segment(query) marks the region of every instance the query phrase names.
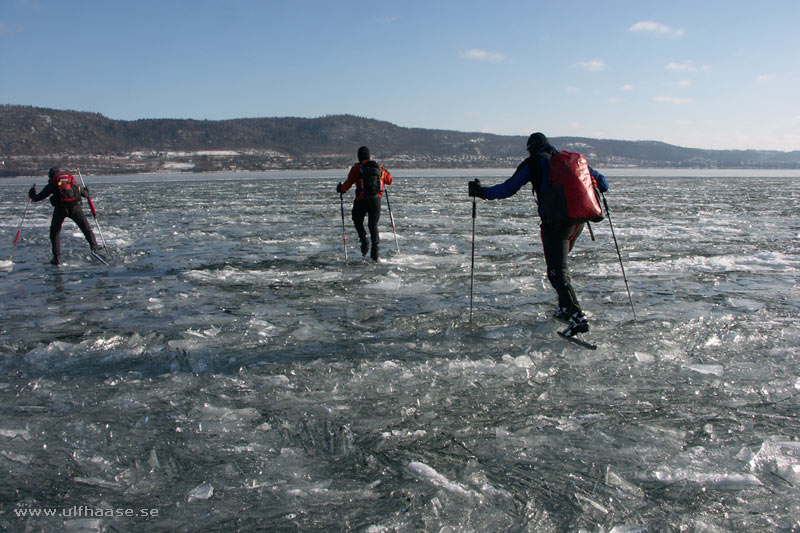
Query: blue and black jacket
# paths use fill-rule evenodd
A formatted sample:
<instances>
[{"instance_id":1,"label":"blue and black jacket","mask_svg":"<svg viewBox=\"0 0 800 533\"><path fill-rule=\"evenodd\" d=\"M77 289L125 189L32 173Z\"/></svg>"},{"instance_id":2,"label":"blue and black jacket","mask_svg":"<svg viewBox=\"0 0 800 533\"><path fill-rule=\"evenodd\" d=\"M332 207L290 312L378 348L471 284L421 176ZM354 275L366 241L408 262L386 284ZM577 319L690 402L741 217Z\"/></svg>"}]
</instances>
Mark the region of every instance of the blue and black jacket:
<instances>
[{"instance_id":1,"label":"blue and black jacket","mask_svg":"<svg viewBox=\"0 0 800 533\"><path fill-rule=\"evenodd\" d=\"M504 182L484 189L484 198L488 200L507 198L515 194L527 183L532 183L532 187L538 196L542 192L542 188L545 183L545 172L549 172L549 158L557 151L553 146L546 146L536 154L524 160L517 168L513 175ZM610 186L604 175L589 167L590 174L597 183L597 188L602 192L606 192ZM541 218L545 216L540 205L539 214Z\"/></svg>"}]
</instances>

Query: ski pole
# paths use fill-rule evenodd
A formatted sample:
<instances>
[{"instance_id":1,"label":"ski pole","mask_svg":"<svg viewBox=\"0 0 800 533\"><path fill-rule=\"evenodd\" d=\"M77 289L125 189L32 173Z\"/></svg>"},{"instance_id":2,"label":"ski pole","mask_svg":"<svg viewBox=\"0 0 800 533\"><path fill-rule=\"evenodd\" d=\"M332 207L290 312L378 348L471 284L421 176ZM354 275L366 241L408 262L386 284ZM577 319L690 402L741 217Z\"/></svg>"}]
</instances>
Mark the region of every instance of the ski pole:
<instances>
[{"instance_id":1,"label":"ski pole","mask_svg":"<svg viewBox=\"0 0 800 533\"><path fill-rule=\"evenodd\" d=\"M340 203L342 223L343 243L345 261L347 264L347 254L346 239L345 222L343 202L343 193L340 192Z\"/></svg>"},{"instance_id":2,"label":"ski pole","mask_svg":"<svg viewBox=\"0 0 800 533\"><path fill-rule=\"evenodd\" d=\"M607 202L604 194L601 193L606 212L609 222L612 234L619 260L623 277L625 284L628 296L634 319L636 319L635 309L633 303L632 298L624 268L623 262L621 256L620 250L618 244L615 234Z\"/></svg>"},{"instance_id":3,"label":"ski pole","mask_svg":"<svg viewBox=\"0 0 800 533\"><path fill-rule=\"evenodd\" d=\"M25 219L27 212L29 206L31 202L30 195L25 207L22 218L19 225L13 244L16 247L21 235L21 229ZM13 258L13 254L12 254L9 259L10 262Z\"/></svg>"},{"instance_id":4,"label":"ski pole","mask_svg":"<svg viewBox=\"0 0 800 533\"><path fill-rule=\"evenodd\" d=\"M399 254L399 246L395 227L395 223L392 212L388 189L384 189L386 196L387 204L391 222L395 241L397 250Z\"/></svg>"},{"instance_id":5,"label":"ski pole","mask_svg":"<svg viewBox=\"0 0 800 533\"><path fill-rule=\"evenodd\" d=\"M88 201L91 211L99 233L103 242L103 245L106 251L110 254L110 250L107 245L99 225L94 204L93 203L92 198L88 197ZM86 186L79 168L76 167L83 187L85 190Z\"/></svg>"},{"instance_id":6,"label":"ski pole","mask_svg":"<svg viewBox=\"0 0 800 533\"><path fill-rule=\"evenodd\" d=\"M24 210L23 215L18 228L15 238L12 245L16 246L20 238L21 234L21 229L23 224L26 217L27 211L31 201L31 198L29 197Z\"/></svg>"},{"instance_id":7,"label":"ski pole","mask_svg":"<svg viewBox=\"0 0 800 533\"><path fill-rule=\"evenodd\" d=\"M473 196L472 211L472 242L471 265L470 288L470 319L469 317L470 326L472 325L473 307L473 298L474 276L475 245L475 232L476 210L476 197Z\"/></svg>"}]
</instances>

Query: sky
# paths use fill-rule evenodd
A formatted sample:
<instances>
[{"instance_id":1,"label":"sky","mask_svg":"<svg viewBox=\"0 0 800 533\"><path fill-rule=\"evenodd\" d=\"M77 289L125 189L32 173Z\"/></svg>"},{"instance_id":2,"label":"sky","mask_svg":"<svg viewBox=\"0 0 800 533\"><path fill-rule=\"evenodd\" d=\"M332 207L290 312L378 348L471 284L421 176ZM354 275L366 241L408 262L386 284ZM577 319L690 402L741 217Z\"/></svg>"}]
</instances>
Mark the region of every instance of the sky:
<instances>
[{"instance_id":1,"label":"sky","mask_svg":"<svg viewBox=\"0 0 800 533\"><path fill-rule=\"evenodd\" d=\"M95 112L113 119L183 118L215 120L251 117L313 117L348 114L387 121L400 126L517 135L541 131L551 137L572 136L628 140L653 140L686 147L724 149L800 150L800 5L799 0L657 0L517 1L495 0L287 0L0 0L0 103Z\"/></svg>"}]
</instances>

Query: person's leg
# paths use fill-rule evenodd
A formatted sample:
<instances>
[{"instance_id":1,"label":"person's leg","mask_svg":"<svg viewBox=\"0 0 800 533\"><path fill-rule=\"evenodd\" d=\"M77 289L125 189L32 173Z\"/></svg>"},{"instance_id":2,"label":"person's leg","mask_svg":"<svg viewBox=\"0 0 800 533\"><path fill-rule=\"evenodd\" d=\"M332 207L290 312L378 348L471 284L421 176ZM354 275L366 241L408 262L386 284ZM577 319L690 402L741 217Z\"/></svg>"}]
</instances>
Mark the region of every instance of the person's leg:
<instances>
[{"instance_id":1,"label":"person's leg","mask_svg":"<svg viewBox=\"0 0 800 533\"><path fill-rule=\"evenodd\" d=\"M51 222L49 237L50 236L53 258L51 261L52 264L59 264L61 252L60 239L60 233L63 222L66 217L66 212L64 208L58 205L54 210Z\"/></svg>"},{"instance_id":2,"label":"person's leg","mask_svg":"<svg viewBox=\"0 0 800 533\"><path fill-rule=\"evenodd\" d=\"M364 201L368 203L368 216L369 214L368 224L371 241L371 247L370 254L373 261L378 261L379 257L380 234L378 226L381 214L381 198L379 195Z\"/></svg>"},{"instance_id":3,"label":"person's leg","mask_svg":"<svg viewBox=\"0 0 800 533\"><path fill-rule=\"evenodd\" d=\"M556 317L568 320L568 327L564 332L569 336L589 331L589 324L581 308L569 277L568 260L568 255L575 237L580 233L581 228L571 224L566 224L559 226L542 226L542 234L543 245L548 271L548 278L558 294L559 308Z\"/></svg>"},{"instance_id":4,"label":"person's leg","mask_svg":"<svg viewBox=\"0 0 800 533\"><path fill-rule=\"evenodd\" d=\"M95 251L98 247L97 242L87 218L79 206L67 209L67 214L77 225L81 230L90 246L91 250Z\"/></svg>"},{"instance_id":5,"label":"person's leg","mask_svg":"<svg viewBox=\"0 0 800 533\"><path fill-rule=\"evenodd\" d=\"M369 250L369 243L364 225L364 219L367 213L366 205L364 200L356 200L353 205L352 214L352 219L360 241L362 256L365 256Z\"/></svg>"},{"instance_id":6,"label":"person's leg","mask_svg":"<svg viewBox=\"0 0 800 533\"><path fill-rule=\"evenodd\" d=\"M569 239L569 251L571 251L575 243L582 232L586 224L580 223L582 224L576 224Z\"/></svg>"},{"instance_id":7,"label":"person's leg","mask_svg":"<svg viewBox=\"0 0 800 533\"><path fill-rule=\"evenodd\" d=\"M568 260L568 254L570 250L570 238L576 229L573 224L567 224L558 226L542 225L542 239L548 279L558 295L559 315L566 318L582 311L569 277Z\"/></svg>"}]
</instances>

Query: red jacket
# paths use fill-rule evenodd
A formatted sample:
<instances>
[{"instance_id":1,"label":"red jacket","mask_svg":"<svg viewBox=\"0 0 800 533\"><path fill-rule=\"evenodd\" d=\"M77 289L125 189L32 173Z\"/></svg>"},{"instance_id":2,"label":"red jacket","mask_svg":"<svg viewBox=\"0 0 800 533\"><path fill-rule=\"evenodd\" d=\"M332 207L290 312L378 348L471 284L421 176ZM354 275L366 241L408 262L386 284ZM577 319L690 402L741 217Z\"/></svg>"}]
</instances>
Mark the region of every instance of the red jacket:
<instances>
[{"instance_id":1,"label":"red jacket","mask_svg":"<svg viewBox=\"0 0 800 533\"><path fill-rule=\"evenodd\" d=\"M347 192L354 183L356 186L356 200L360 200L364 198L362 181L360 175L360 167L367 161L363 161L352 166L349 172L347 179L341 186L340 191L343 193ZM381 165L382 172L381 179L381 189L378 195L380 197L386 185L391 185L393 181L391 174Z\"/></svg>"}]
</instances>

